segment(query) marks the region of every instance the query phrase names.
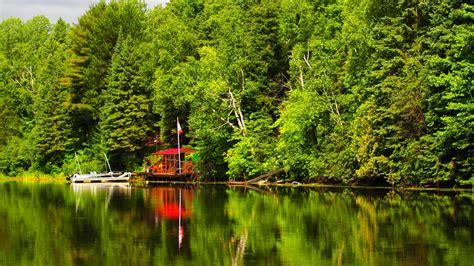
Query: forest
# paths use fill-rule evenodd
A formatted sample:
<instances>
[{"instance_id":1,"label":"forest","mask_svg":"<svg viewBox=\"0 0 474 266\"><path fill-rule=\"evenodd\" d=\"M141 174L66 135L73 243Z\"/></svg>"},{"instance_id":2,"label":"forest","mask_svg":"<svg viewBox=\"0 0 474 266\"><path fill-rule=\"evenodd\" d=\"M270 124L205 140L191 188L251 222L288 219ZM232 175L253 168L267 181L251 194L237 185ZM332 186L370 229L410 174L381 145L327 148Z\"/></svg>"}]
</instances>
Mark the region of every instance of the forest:
<instances>
[{"instance_id":1,"label":"forest","mask_svg":"<svg viewBox=\"0 0 474 266\"><path fill-rule=\"evenodd\" d=\"M116 170L143 171L143 157L158 148L177 146L176 121L177 116L184 131L182 142L195 148L200 157L196 169L201 180L244 180L273 170L282 170L282 178L295 181L366 185L383 183L394 186L427 185L457 186L474 183L474 51L474 5L468 0L279 0L254 1L172 0L166 5L150 9L140 0L103 0L93 5L71 25L60 19L54 23L41 15L25 21L12 17L0 22L0 176L19 176L28 174L65 175L75 171L75 153L82 163L83 171L103 169L103 154L107 153Z\"/></svg>"}]
</instances>

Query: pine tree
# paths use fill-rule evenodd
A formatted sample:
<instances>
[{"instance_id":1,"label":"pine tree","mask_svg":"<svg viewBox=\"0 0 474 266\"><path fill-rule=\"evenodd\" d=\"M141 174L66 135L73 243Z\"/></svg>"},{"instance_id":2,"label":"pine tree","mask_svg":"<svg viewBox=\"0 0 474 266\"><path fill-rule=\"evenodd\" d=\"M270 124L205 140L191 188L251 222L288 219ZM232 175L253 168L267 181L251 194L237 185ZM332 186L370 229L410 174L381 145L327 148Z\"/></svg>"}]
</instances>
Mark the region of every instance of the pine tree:
<instances>
[{"instance_id":1,"label":"pine tree","mask_svg":"<svg viewBox=\"0 0 474 266\"><path fill-rule=\"evenodd\" d=\"M78 24L71 29L70 37L72 42L69 52L72 55L68 58L69 64L68 72L62 80L63 84L71 90L68 107L73 113L73 121L78 137L84 145L90 144L100 116L100 109L103 105L105 100L103 96L108 84L107 78L120 30L137 41L142 39L145 19L145 5L143 1L135 0L119 0L109 2L101 1L93 5L84 15L79 18Z\"/></svg>"},{"instance_id":2,"label":"pine tree","mask_svg":"<svg viewBox=\"0 0 474 266\"><path fill-rule=\"evenodd\" d=\"M33 139L35 143L35 167L43 170L48 173L55 169L58 170L62 163L67 152L72 148L75 143L72 132L71 115L65 104L68 97L68 90L60 84L60 78L64 76L66 69L66 60L67 56L66 51L69 43L67 38L68 26L61 18L56 24L45 43L39 51L41 59L41 63L38 68L39 97L35 98L34 106L35 112L35 122L33 130Z\"/></svg>"},{"instance_id":3,"label":"pine tree","mask_svg":"<svg viewBox=\"0 0 474 266\"><path fill-rule=\"evenodd\" d=\"M387 3L386 7L391 9L389 13L377 12L381 4L377 1L369 1L369 7L372 11L367 17L367 24L372 26L371 35L373 46L373 59L369 61L370 73L367 77L369 81L366 90L358 90L358 97L363 100L357 111L353 126L353 137L352 144L358 163L356 174L357 178L376 179L381 177L394 184L402 180L418 181L419 176L414 176L415 168L419 156L412 150L413 155L407 152L408 147L426 133L426 127L422 105L424 92L420 77L422 66L420 61L421 47L417 36L422 34L421 25L424 19L416 3L407 2Z\"/></svg>"},{"instance_id":4,"label":"pine tree","mask_svg":"<svg viewBox=\"0 0 474 266\"><path fill-rule=\"evenodd\" d=\"M107 79L108 83L106 93L104 106L101 110L100 121L100 136L107 152L109 152L123 160L119 163L129 164L134 162L125 161L133 157L142 148L147 136L151 129L152 124L150 120L150 103L147 91L144 89L143 80L140 74L140 61L136 47L130 35L124 37L120 35L115 48L110 71Z\"/></svg>"},{"instance_id":5,"label":"pine tree","mask_svg":"<svg viewBox=\"0 0 474 266\"><path fill-rule=\"evenodd\" d=\"M472 182L474 178L474 85L472 78L474 74L474 55L473 51L474 39L474 6L464 1L458 0L454 1L440 0L425 6L425 12L429 14L429 27L424 40L426 47L423 57L426 67L426 78L424 82L427 88L427 99L426 103L427 115L427 123L430 136L427 140L431 145L431 151L436 159L432 167L435 173L433 181L444 180L455 180L462 183L468 181Z\"/></svg>"}]
</instances>

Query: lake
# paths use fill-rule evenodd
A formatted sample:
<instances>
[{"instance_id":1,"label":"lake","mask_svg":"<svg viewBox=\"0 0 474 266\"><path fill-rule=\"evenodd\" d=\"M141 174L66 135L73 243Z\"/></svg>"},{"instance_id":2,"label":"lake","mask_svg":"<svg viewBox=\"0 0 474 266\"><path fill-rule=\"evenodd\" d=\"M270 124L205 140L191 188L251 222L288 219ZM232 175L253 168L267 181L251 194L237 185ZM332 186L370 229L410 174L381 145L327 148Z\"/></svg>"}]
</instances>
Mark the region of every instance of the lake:
<instances>
[{"instance_id":1,"label":"lake","mask_svg":"<svg viewBox=\"0 0 474 266\"><path fill-rule=\"evenodd\" d=\"M145 264L214 265L463 265L474 265L474 196L473 192L401 191L377 189L261 187L228 187L224 185L155 185L131 186L127 184L75 184L0 182L0 265L141 265Z\"/></svg>"}]
</instances>

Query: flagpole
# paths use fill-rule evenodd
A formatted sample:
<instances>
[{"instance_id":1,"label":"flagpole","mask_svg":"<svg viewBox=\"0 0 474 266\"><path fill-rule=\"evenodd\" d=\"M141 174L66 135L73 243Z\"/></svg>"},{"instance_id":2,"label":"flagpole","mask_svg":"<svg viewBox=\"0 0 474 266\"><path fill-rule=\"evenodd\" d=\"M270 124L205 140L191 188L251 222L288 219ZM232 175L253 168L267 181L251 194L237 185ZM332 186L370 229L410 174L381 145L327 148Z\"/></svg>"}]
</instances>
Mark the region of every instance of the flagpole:
<instances>
[{"instance_id":1,"label":"flagpole","mask_svg":"<svg viewBox=\"0 0 474 266\"><path fill-rule=\"evenodd\" d=\"M181 167L180 150L180 129L178 127L179 123L179 119L177 116L177 130L178 146L178 171L180 175L181 173Z\"/></svg>"}]
</instances>

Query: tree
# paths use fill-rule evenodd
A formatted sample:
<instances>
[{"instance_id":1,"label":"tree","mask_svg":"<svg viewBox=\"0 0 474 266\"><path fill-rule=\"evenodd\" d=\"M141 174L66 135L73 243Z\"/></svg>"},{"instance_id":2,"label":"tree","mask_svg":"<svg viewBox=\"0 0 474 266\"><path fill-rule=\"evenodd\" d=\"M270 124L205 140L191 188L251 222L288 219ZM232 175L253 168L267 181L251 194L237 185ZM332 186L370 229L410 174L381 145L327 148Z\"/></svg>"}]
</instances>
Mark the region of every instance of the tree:
<instances>
[{"instance_id":1,"label":"tree","mask_svg":"<svg viewBox=\"0 0 474 266\"><path fill-rule=\"evenodd\" d=\"M427 88L425 107L427 111L427 126L431 136L425 140L431 144L431 150L436 159L432 166L434 168L433 181L446 180L455 180L462 183L472 182L474 177L474 146L473 142L474 116L473 83L472 78L474 66L473 47L474 31L473 20L474 6L464 1L437 1L429 5L424 6L425 12L429 14L429 27L424 39L426 49L422 55L425 63L426 78L423 82Z\"/></svg>"},{"instance_id":2,"label":"tree","mask_svg":"<svg viewBox=\"0 0 474 266\"><path fill-rule=\"evenodd\" d=\"M69 28L66 22L60 19L54 26L45 43L39 50L41 64L37 66L38 72L38 96L35 100L34 105L35 114L34 127L32 133L35 146L35 168L41 169L47 173L59 170L67 152L71 152L71 148L76 144L75 142L72 125L71 112L66 108L66 102L68 98L68 92L65 87L60 84L60 79L65 75L66 67L67 55L65 51L68 49L69 41L67 35Z\"/></svg>"},{"instance_id":3,"label":"tree","mask_svg":"<svg viewBox=\"0 0 474 266\"><path fill-rule=\"evenodd\" d=\"M148 14L149 29L146 36L147 42L143 44L143 49L146 59L144 69L145 82L153 87L152 94L153 99L152 104L156 123L153 126L160 131L162 142L177 143L176 134L176 117L180 117L183 128L187 133L187 124L189 112L189 105L194 96L189 93L189 88L193 86L196 72L196 66L192 64L197 57L198 35L193 26L198 7L192 8L198 3L192 2L185 3L175 0L164 9L158 7ZM184 134L184 143L189 141Z\"/></svg>"},{"instance_id":4,"label":"tree","mask_svg":"<svg viewBox=\"0 0 474 266\"><path fill-rule=\"evenodd\" d=\"M135 0L119 0L108 3L102 1L92 6L79 20L78 24L71 30L70 37L72 41L69 60L69 71L62 80L64 85L70 89L71 93L68 108L74 113L73 118L74 127L76 128L77 136L84 144L93 142L92 138L98 122L101 108L105 100L103 96L107 86L107 79L115 46L120 32L125 35L129 35L138 42L142 41L145 24L145 5L143 1Z\"/></svg>"},{"instance_id":5,"label":"tree","mask_svg":"<svg viewBox=\"0 0 474 266\"><path fill-rule=\"evenodd\" d=\"M40 82L37 70L42 67L42 63L39 51L48 37L51 26L47 18L39 15L24 23L18 19L10 19L3 21L0 25L0 75L2 79L0 90L0 99L2 107L2 115L6 122L5 127L6 138L4 140L5 144L1 146L0 157L3 172L10 175L16 175L31 167L34 161L34 150L31 146L33 136L32 131L34 127L36 115L35 104L39 98Z\"/></svg>"},{"instance_id":6,"label":"tree","mask_svg":"<svg viewBox=\"0 0 474 266\"><path fill-rule=\"evenodd\" d=\"M144 88L143 79L140 75L140 59L137 55L137 46L133 41L130 35L123 37L120 34L115 50L109 75L104 107L101 109L100 124L99 122L101 142L100 145L120 159L119 163L124 164L128 167L133 167L139 157L137 153L142 147L151 128L149 94Z\"/></svg>"},{"instance_id":7,"label":"tree","mask_svg":"<svg viewBox=\"0 0 474 266\"><path fill-rule=\"evenodd\" d=\"M342 26L341 5L337 4L304 5L309 11L318 8L318 12L314 14L315 18L308 18L307 13L305 19L315 21L310 33L305 35L307 39L297 43L293 47L290 62L290 73L291 81L288 102L281 105L281 115L277 123L280 131L279 142L277 148L279 161L292 178L306 178L329 179L341 181L352 176L352 161L348 147L349 140L348 131L352 100L353 96L343 84L344 74L344 66L346 54L345 45L342 41ZM307 32L309 29L301 29L300 32Z\"/></svg>"}]
</instances>

